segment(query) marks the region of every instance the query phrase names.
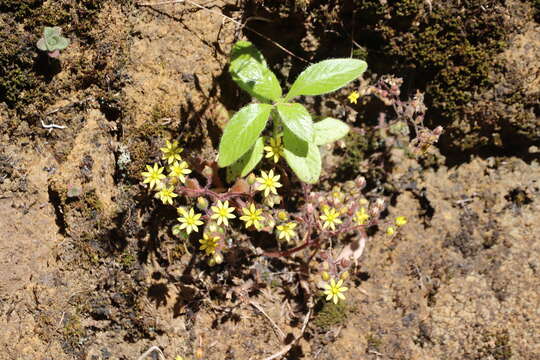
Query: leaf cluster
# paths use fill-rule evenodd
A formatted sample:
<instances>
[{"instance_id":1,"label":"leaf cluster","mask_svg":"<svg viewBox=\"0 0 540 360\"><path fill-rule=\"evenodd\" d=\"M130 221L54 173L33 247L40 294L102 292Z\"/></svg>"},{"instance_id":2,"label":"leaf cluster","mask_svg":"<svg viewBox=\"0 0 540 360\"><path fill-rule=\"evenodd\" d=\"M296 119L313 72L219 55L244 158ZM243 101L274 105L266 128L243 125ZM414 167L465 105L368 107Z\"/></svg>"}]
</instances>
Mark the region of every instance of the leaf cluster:
<instances>
[{"instance_id":1,"label":"leaf cluster","mask_svg":"<svg viewBox=\"0 0 540 360\"><path fill-rule=\"evenodd\" d=\"M283 156L290 167L301 181L308 183L316 183L321 173L321 157L318 146L336 141L348 133L350 127L338 119L328 118L315 122L304 106L291 100L301 95L314 96L329 93L337 90L358 77L366 70L367 65L364 61L356 59L333 59L325 60L307 67L294 82L287 94L283 96L282 90L275 74L269 69L263 56L252 44L246 41L239 41L234 45L231 55L231 63L229 69L233 80L260 103L252 103L240 109L230 120L225 129L220 143L218 163L220 167L228 167L233 176L246 176L263 158L264 141L261 136L271 118L273 122L272 132L274 137L283 137Z\"/></svg>"},{"instance_id":2,"label":"leaf cluster","mask_svg":"<svg viewBox=\"0 0 540 360\"><path fill-rule=\"evenodd\" d=\"M38 40L37 45L38 49L51 53L65 49L70 43L69 39L65 38L61 34L62 29L57 26L53 27L45 27L43 32L43 36Z\"/></svg>"}]
</instances>

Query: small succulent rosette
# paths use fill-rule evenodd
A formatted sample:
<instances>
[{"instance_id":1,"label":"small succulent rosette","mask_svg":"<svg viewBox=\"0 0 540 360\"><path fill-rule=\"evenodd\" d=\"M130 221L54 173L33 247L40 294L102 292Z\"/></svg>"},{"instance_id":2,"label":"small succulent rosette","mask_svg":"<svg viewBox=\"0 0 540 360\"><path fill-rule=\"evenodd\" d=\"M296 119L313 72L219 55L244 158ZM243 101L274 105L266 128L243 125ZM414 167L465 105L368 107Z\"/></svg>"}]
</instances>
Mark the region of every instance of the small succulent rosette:
<instances>
[{"instance_id":1,"label":"small succulent rosette","mask_svg":"<svg viewBox=\"0 0 540 360\"><path fill-rule=\"evenodd\" d=\"M55 58L59 56L61 50L65 49L70 43L69 39L66 38L61 35L62 30L61 27L55 26L57 27L45 27L43 33L43 37L39 39L37 43L37 47L41 50L47 52L50 57Z\"/></svg>"}]
</instances>

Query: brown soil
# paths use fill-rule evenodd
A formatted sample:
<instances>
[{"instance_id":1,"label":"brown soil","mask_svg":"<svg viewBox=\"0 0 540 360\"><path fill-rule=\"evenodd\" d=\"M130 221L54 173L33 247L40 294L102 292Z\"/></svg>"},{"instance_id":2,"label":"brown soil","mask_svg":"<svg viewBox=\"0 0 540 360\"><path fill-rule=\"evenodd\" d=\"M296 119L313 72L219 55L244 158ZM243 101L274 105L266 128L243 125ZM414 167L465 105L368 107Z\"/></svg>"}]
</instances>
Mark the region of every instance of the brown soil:
<instances>
[{"instance_id":1,"label":"brown soil","mask_svg":"<svg viewBox=\"0 0 540 360\"><path fill-rule=\"evenodd\" d=\"M0 359L136 359L152 346L159 346L168 360L180 355L192 360L200 350L204 359L263 359L277 352L297 336L308 311L304 286L293 273L278 274L268 258L251 256L241 267L209 269L168 232L175 215L150 209L138 176L144 164L156 158L163 137L179 135L192 159L214 159L221 126L239 103L240 93L226 75L228 52L240 34L232 23L183 3L149 8L120 5L110 1L96 15L98 42L90 47L75 44L62 54L63 69L51 86L62 89L88 75L77 67L87 59L108 58L102 73L113 84L121 83L120 90L106 82L71 88L44 109L43 122L65 125L66 129L44 129L39 122L19 121L19 115L4 107L0 108L0 164L0 324ZM394 167L386 180L397 189L388 216L406 215L410 222L397 237L390 238L381 232L374 234L350 283L350 289L344 307L315 304L304 335L285 357L295 359L540 359L540 246L536 232L540 217L540 164L513 158L476 158L455 168L425 168L396 150L391 154ZM233 17L241 15L233 1L212 1L214 11L225 11ZM284 340L271 323L256 307L261 307L285 334ZM278 266L294 270L295 261L284 259Z\"/></svg>"}]
</instances>

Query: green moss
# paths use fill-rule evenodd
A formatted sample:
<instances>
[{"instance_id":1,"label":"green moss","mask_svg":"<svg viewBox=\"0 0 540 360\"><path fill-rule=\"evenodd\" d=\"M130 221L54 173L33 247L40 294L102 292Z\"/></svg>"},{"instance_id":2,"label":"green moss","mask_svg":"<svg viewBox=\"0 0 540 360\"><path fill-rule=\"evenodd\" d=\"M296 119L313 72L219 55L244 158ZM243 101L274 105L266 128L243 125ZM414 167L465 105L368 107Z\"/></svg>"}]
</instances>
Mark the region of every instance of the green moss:
<instances>
[{"instance_id":1,"label":"green moss","mask_svg":"<svg viewBox=\"0 0 540 360\"><path fill-rule=\"evenodd\" d=\"M136 262L136 258L133 254L129 253L125 254L124 254L121 259L121 263L124 267L129 268Z\"/></svg>"},{"instance_id":2,"label":"green moss","mask_svg":"<svg viewBox=\"0 0 540 360\"><path fill-rule=\"evenodd\" d=\"M91 39L90 32L95 26L97 12L100 8L102 1L70 1L16 0L0 0L0 15L6 26L0 33L0 98L0 102L5 102L11 109L15 109L24 118L35 116L48 105L50 96L57 92L48 81L48 74L51 70L46 68L54 66L40 58L40 53L36 47L36 43L42 33L44 26L59 26L66 29L66 36L70 38Z\"/></svg>"},{"instance_id":3,"label":"green moss","mask_svg":"<svg viewBox=\"0 0 540 360\"><path fill-rule=\"evenodd\" d=\"M104 205L103 204L97 195L95 191L90 191L84 195L83 201L87 204L86 205L92 212L97 211L97 213L102 213L104 209Z\"/></svg>"},{"instance_id":4,"label":"green moss","mask_svg":"<svg viewBox=\"0 0 540 360\"><path fill-rule=\"evenodd\" d=\"M337 305L332 302L326 302L325 300L321 310L317 314L314 320L314 325L318 327L323 332L329 331L332 327L337 325L344 324L346 319L348 310L345 302L339 302Z\"/></svg>"},{"instance_id":5,"label":"green moss","mask_svg":"<svg viewBox=\"0 0 540 360\"><path fill-rule=\"evenodd\" d=\"M479 347L471 357L476 360L489 359L487 358L498 360L510 360L513 354L510 342L510 337L507 329L495 332L489 332L482 336Z\"/></svg>"},{"instance_id":6,"label":"green moss","mask_svg":"<svg viewBox=\"0 0 540 360\"><path fill-rule=\"evenodd\" d=\"M462 149L473 149L485 145L502 146L504 141L490 135L497 132L522 131L535 123L526 115L531 112L525 108L535 101L526 95L525 105L510 114L507 107L517 102L509 98L524 95L519 80L509 79L503 86L516 90L502 96L496 92L489 93L499 81L492 76L501 69L496 57L508 47L508 41L528 19L530 12L519 0L502 7L492 0L475 0L440 2L427 2L423 0L405 0L383 2L374 0L361 2L356 11L359 37L357 41L371 50L367 61L374 72L381 73L388 72L414 74L414 87L426 89L426 100L430 113L427 119L434 125L442 124L446 129L447 136L452 137L453 146ZM486 108L498 108L489 114L485 113ZM534 139L534 132L529 132L528 136ZM474 104L483 101L482 106Z\"/></svg>"}]
</instances>

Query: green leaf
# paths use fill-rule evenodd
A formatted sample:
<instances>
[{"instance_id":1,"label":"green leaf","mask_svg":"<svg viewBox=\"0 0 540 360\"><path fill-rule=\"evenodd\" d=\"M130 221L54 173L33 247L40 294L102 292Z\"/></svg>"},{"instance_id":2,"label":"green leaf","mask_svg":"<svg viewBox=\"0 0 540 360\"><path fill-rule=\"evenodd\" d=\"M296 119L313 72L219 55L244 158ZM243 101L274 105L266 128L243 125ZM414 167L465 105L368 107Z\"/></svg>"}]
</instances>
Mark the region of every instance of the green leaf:
<instances>
[{"instance_id":1,"label":"green leaf","mask_svg":"<svg viewBox=\"0 0 540 360\"><path fill-rule=\"evenodd\" d=\"M298 137L303 140L309 142L313 142L313 122L309 113L302 104L294 103L279 103L276 107L279 115L285 126Z\"/></svg>"},{"instance_id":2,"label":"green leaf","mask_svg":"<svg viewBox=\"0 0 540 360\"><path fill-rule=\"evenodd\" d=\"M44 37L47 38L54 36L59 36L61 33L61 27L56 26L54 27L44 27Z\"/></svg>"},{"instance_id":3,"label":"green leaf","mask_svg":"<svg viewBox=\"0 0 540 360\"><path fill-rule=\"evenodd\" d=\"M308 148L306 156L299 156L293 151L287 148L287 144L284 142L284 157L291 168L301 181L312 184L318 181L321 171L321 159L319 149L314 143L308 143Z\"/></svg>"},{"instance_id":4,"label":"green leaf","mask_svg":"<svg viewBox=\"0 0 540 360\"><path fill-rule=\"evenodd\" d=\"M263 157L263 153L264 143L263 137L259 137L256 141L252 148L237 161L233 164L227 168L227 181L231 182L239 177L244 177L250 173L256 166L260 162Z\"/></svg>"},{"instance_id":5,"label":"green leaf","mask_svg":"<svg viewBox=\"0 0 540 360\"><path fill-rule=\"evenodd\" d=\"M266 104L250 104L241 109L230 119L225 128L220 142L219 149L218 166L223 167L231 165L246 153L253 145L264 128L271 112L273 106Z\"/></svg>"},{"instance_id":6,"label":"green leaf","mask_svg":"<svg viewBox=\"0 0 540 360\"><path fill-rule=\"evenodd\" d=\"M289 92L285 98L286 102L296 96L303 95L319 95L331 92L337 90L358 77L367 69L367 63L360 59L333 59L325 60L315 64L311 65L301 73L293 84Z\"/></svg>"},{"instance_id":7,"label":"green leaf","mask_svg":"<svg viewBox=\"0 0 540 360\"><path fill-rule=\"evenodd\" d=\"M284 148L298 157L307 157L309 147L308 142L298 137L286 127L283 130L283 140Z\"/></svg>"},{"instance_id":8,"label":"green leaf","mask_svg":"<svg viewBox=\"0 0 540 360\"><path fill-rule=\"evenodd\" d=\"M45 38L43 37L38 40L37 45L38 49L43 51L47 51L47 47Z\"/></svg>"},{"instance_id":9,"label":"green leaf","mask_svg":"<svg viewBox=\"0 0 540 360\"><path fill-rule=\"evenodd\" d=\"M64 37L59 37L58 41L56 45L56 49L58 50L62 50L66 48L69 44L70 43L69 39L68 39Z\"/></svg>"},{"instance_id":10,"label":"green leaf","mask_svg":"<svg viewBox=\"0 0 540 360\"><path fill-rule=\"evenodd\" d=\"M231 63L229 69L233 79L240 87L254 97L261 101L266 102L277 100L282 96L281 88L275 75L267 66L263 56L250 42L244 41L239 41L234 45L231 55Z\"/></svg>"},{"instance_id":11,"label":"green leaf","mask_svg":"<svg viewBox=\"0 0 540 360\"><path fill-rule=\"evenodd\" d=\"M314 143L317 145L322 145L326 144L331 143L340 139L346 135L349 131L349 126L343 122L339 120L332 118L328 117L318 122L314 123Z\"/></svg>"}]
</instances>

